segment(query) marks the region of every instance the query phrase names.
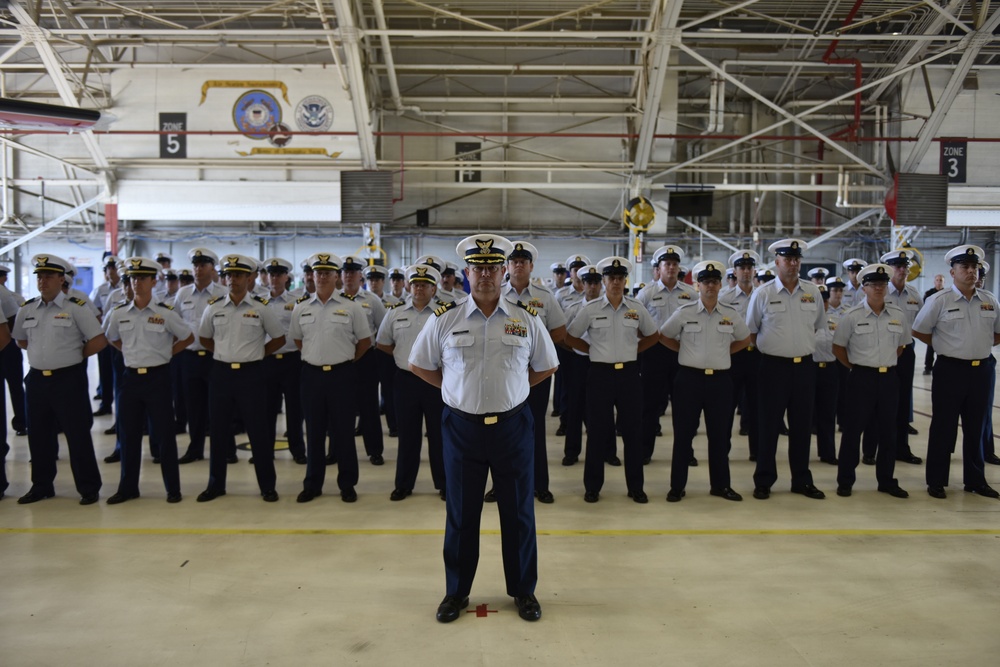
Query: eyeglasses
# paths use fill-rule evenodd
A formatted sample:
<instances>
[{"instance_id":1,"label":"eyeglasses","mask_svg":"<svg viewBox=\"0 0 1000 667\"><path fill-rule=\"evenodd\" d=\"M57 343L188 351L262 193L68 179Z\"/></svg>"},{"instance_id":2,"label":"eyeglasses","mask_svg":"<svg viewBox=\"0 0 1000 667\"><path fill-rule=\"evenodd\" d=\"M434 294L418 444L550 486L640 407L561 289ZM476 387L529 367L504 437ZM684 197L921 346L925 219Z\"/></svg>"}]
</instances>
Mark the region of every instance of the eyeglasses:
<instances>
[{"instance_id":1,"label":"eyeglasses","mask_svg":"<svg viewBox=\"0 0 1000 667\"><path fill-rule=\"evenodd\" d=\"M470 267L473 273L480 275L488 274L492 275L500 272L502 268L502 265L496 264L490 265L478 265Z\"/></svg>"}]
</instances>

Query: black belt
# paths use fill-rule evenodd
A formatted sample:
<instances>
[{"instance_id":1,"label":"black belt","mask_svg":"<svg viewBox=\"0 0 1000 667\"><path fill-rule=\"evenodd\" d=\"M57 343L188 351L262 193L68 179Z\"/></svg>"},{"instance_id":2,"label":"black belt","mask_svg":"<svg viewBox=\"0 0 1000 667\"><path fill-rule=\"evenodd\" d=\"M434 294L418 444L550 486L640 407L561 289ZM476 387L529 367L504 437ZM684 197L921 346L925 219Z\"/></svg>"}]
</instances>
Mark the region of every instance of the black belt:
<instances>
[{"instance_id":1,"label":"black belt","mask_svg":"<svg viewBox=\"0 0 1000 667\"><path fill-rule=\"evenodd\" d=\"M244 370L252 367L255 365L260 363L261 360L244 362L226 362L215 360L216 364L230 370Z\"/></svg>"},{"instance_id":2,"label":"black belt","mask_svg":"<svg viewBox=\"0 0 1000 667\"><path fill-rule=\"evenodd\" d=\"M591 360L591 365L599 367L606 367L615 370L621 370L629 368L635 365L637 362L633 361L627 362L598 362Z\"/></svg>"},{"instance_id":3,"label":"black belt","mask_svg":"<svg viewBox=\"0 0 1000 667\"><path fill-rule=\"evenodd\" d=\"M79 372L81 369L81 364L74 364L74 365L63 367L56 369L37 369L31 368L29 372L38 374L44 377L50 377L64 374L75 371Z\"/></svg>"},{"instance_id":4,"label":"black belt","mask_svg":"<svg viewBox=\"0 0 1000 667\"><path fill-rule=\"evenodd\" d=\"M527 400L509 410L501 413L483 414L475 414L464 412L448 405L450 411L470 422L487 425L495 425L504 421L517 414L527 406Z\"/></svg>"},{"instance_id":5,"label":"black belt","mask_svg":"<svg viewBox=\"0 0 1000 667\"><path fill-rule=\"evenodd\" d=\"M794 357L789 357L770 355L765 353L761 353L763 357L774 361L786 363L798 364L812 360L812 354Z\"/></svg>"},{"instance_id":6,"label":"black belt","mask_svg":"<svg viewBox=\"0 0 1000 667\"><path fill-rule=\"evenodd\" d=\"M948 362L965 366L977 367L989 362L989 357L981 359L962 359L946 356L947 355L938 354L936 359Z\"/></svg>"},{"instance_id":7,"label":"black belt","mask_svg":"<svg viewBox=\"0 0 1000 667\"><path fill-rule=\"evenodd\" d=\"M689 367L681 365L678 369L700 375L710 376L729 373L730 369L705 369L693 367Z\"/></svg>"},{"instance_id":8,"label":"black belt","mask_svg":"<svg viewBox=\"0 0 1000 667\"><path fill-rule=\"evenodd\" d=\"M323 372L329 372L331 371L353 363L353 361L348 361L335 364L319 365L311 364L307 362L303 362L303 365L317 370Z\"/></svg>"},{"instance_id":9,"label":"black belt","mask_svg":"<svg viewBox=\"0 0 1000 667\"><path fill-rule=\"evenodd\" d=\"M211 356L213 354L207 350L190 350L186 349L182 351L182 352L194 355L201 357Z\"/></svg>"},{"instance_id":10,"label":"black belt","mask_svg":"<svg viewBox=\"0 0 1000 667\"><path fill-rule=\"evenodd\" d=\"M300 358L301 352L297 351L289 351L291 352L276 353L267 358L272 358L279 361L289 361Z\"/></svg>"},{"instance_id":11,"label":"black belt","mask_svg":"<svg viewBox=\"0 0 1000 667\"><path fill-rule=\"evenodd\" d=\"M160 365L151 367L126 367L125 372L131 374L144 375L169 369L169 364Z\"/></svg>"},{"instance_id":12,"label":"black belt","mask_svg":"<svg viewBox=\"0 0 1000 667\"><path fill-rule=\"evenodd\" d=\"M855 364L853 364L851 368L853 370L859 370L872 373L883 374L889 373L891 371L895 368L895 365L889 366L872 367Z\"/></svg>"}]
</instances>

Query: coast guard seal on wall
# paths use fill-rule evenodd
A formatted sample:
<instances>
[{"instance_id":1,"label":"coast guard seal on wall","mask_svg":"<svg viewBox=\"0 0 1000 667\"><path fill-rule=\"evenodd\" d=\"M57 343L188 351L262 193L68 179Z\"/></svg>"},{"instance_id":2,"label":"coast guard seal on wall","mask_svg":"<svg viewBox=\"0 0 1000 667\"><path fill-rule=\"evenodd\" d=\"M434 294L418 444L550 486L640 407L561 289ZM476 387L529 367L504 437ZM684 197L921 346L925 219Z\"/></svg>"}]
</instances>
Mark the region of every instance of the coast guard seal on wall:
<instances>
[{"instance_id":1,"label":"coast guard seal on wall","mask_svg":"<svg viewBox=\"0 0 1000 667\"><path fill-rule=\"evenodd\" d=\"M325 132L331 127L333 119L333 111L329 102L321 96L308 96L301 100L295 108L295 122L301 132Z\"/></svg>"},{"instance_id":2,"label":"coast guard seal on wall","mask_svg":"<svg viewBox=\"0 0 1000 667\"><path fill-rule=\"evenodd\" d=\"M245 93L238 98L233 108L233 120L237 129L251 139L264 139L268 137L267 130L281 122L281 108L275 97L266 91L260 90L252 90Z\"/></svg>"}]
</instances>

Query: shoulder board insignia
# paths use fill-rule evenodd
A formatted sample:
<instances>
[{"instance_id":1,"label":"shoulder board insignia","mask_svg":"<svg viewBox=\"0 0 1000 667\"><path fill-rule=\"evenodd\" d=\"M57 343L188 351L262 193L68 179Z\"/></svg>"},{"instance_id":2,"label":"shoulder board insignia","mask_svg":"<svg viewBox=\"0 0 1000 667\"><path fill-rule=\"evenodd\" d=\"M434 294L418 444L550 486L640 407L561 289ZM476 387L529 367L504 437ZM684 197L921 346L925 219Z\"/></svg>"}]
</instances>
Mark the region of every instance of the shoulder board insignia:
<instances>
[{"instance_id":1,"label":"shoulder board insignia","mask_svg":"<svg viewBox=\"0 0 1000 667\"><path fill-rule=\"evenodd\" d=\"M538 312L536 309L518 300L517 306L523 309L533 316L537 316Z\"/></svg>"},{"instance_id":2,"label":"shoulder board insignia","mask_svg":"<svg viewBox=\"0 0 1000 667\"><path fill-rule=\"evenodd\" d=\"M114 306L113 310L117 310L126 306L130 303L126 301L118 304Z\"/></svg>"},{"instance_id":3,"label":"shoulder board insignia","mask_svg":"<svg viewBox=\"0 0 1000 667\"><path fill-rule=\"evenodd\" d=\"M33 298L26 300L23 305L27 305L37 301L40 297L33 297Z\"/></svg>"},{"instance_id":4,"label":"shoulder board insignia","mask_svg":"<svg viewBox=\"0 0 1000 667\"><path fill-rule=\"evenodd\" d=\"M269 299L267 299L258 295L253 295L253 299L259 302L264 305L268 305L269 301Z\"/></svg>"},{"instance_id":5,"label":"shoulder board insignia","mask_svg":"<svg viewBox=\"0 0 1000 667\"><path fill-rule=\"evenodd\" d=\"M403 304L399 303L396 303L392 304L384 302L383 303L384 307L387 309L393 309Z\"/></svg>"},{"instance_id":6,"label":"shoulder board insignia","mask_svg":"<svg viewBox=\"0 0 1000 667\"><path fill-rule=\"evenodd\" d=\"M455 307L456 303L454 302L449 302L442 305L434 311L435 316L441 316L449 310Z\"/></svg>"},{"instance_id":7,"label":"shoulder board insignia","mask_svg":"<svg viewBox=\"0 0 1000 667\"><path fill-rule=\"evenodd\" d=\"M306 294L296 300L296 303L301 303L306 301L313 295L307 294Z\"/></svg>"},{"instance_id":8,"label":"shoulder board insignia","mask_svg":"<svg viewBox=\"0 0 1000 667\"><path fill-rule=\"evenodd\" d=\"M169 310L174 310L174 307L170 305L165 302L159 302L157 305L165 308Z\"/></svg>"},{"instance_id":9,"label":"shoulder board insignia","mask_svg":"<svg viewBox=\"0 0 1000 667\"><path fill-rule=\"evenodd\" d=\"M353 301L356 299L356 295L352 296L348 295L344 292L340 292L340 296L345 298L351 301Z\"/></svg>"},{"instance_id":10,"label":"shoulder board insignia","mask_svg":"<svg viewBox=\"0 0 1000 667\"><path fill-rule=\"evenodd\" d=\"M85 306L87 303L86 301L77 297L73 296L69 297L68 296L68 300L76 304L81 306Z\"/></svg>"},{"instance_id":11,"label":"shoulder board insignia","mask_svg":"<svg viewBox=\"0 0 1000 667\"><path fill-rule=\"evenodd\" d=\"M212 305L217 302L222 300L225 297L221 296L218 296L213 298L208 301L208 305Z\"/></svg>"}]
</instances>

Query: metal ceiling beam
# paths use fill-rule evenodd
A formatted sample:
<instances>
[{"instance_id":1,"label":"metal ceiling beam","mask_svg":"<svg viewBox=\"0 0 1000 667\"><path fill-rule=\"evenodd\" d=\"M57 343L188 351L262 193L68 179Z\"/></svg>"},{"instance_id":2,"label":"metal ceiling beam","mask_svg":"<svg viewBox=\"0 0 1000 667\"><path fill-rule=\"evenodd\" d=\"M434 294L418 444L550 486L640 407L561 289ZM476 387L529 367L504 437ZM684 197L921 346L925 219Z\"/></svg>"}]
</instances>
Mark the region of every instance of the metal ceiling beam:
<instances>
[{"instance_id":1,"label":"metal ceiling beam","mask_svg":"<svg viewBox=\"0 0 1000 667\"><path fill-rule=\"evenodd\" d=\"M953 103L961 90L966 76L974 64L976 58L984 47L995 39L993 32L1000 23L1000 10L998 10L983 24L982 28L968 35L968 40L965 44L965 51L943 92L939 97L933 111L919 131L917 139L901 169L902 173L911 173L915 171L926 154L933 139L936 135Z\"/></svg>"},{"instance_id":2,"label":"metal ceiling beam","mask_svg":"<svg viewBox=\"0 0 1000 667\"><path fill-rule=\"evenodd\" d=\"M360 46L361 32L357 27L347 0L332 0L343 47L346 72L361 154L362 167L366 170L374 170L378 169L372 117L368 104L368 98L362 66L362 56ZM318 5L322 0L317 0Z\"/></svg>"},{"instance_id":3,"label":"metal ceiling beam","mask_svg":"<svg viewBox=\"0 0 1000 667\"><path fill-rule=\"evenodd\" d=\"M0 248L0 254L3 254L22 245L32 239L42 234L88 208L99 203L105 198L103 193L79 205L67 212L6 245Z\"/></svg>"}]
</instances>

